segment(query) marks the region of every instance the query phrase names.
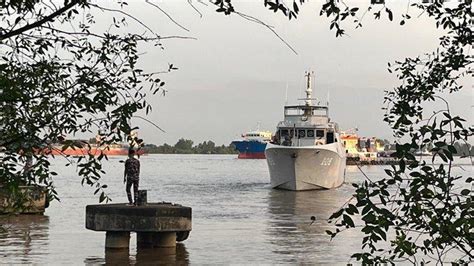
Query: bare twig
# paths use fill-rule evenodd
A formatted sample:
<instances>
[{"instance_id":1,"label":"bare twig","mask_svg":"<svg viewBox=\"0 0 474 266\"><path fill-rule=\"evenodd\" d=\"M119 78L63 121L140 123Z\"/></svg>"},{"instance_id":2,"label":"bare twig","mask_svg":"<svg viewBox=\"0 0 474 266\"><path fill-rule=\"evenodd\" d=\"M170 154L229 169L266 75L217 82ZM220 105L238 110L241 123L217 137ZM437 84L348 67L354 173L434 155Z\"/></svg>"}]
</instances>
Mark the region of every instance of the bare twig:
<instances>
[{"instance_id":1,"label":"bare twig","mask_svg":"<svg viewBox=\"0 0 474 266\"><path fill-rule=\"evenodd\" d=\"M91 4L89 5L98 8L102 10L108 11L115 12L122 14L132 19L141 25L159 38L159 35L157 34L150 28L140 20L132 15L128 13L121 10L116 9L112 9L106 8L95 4Z\"/></svg>"},{"instance_id":2,"label":"bare twig","mask_svg":"<svg viewBox=\"0 0 474 266\"><path fill-rule=\"evenodd\" d=\"M247 20L252 22L257 23L267 28L268 29L278 38L292 51L297 55L299 55L298 54L294 48L277 33L273 28L273 26L269 25L258 19L254 17L240 12L234 11L234 13Z\"/></svg>"},{"instance_id":3,"label":"bare twig","mask_svg":"<svg viewBox=\"0 0 474 266\"><path fill-rule=\"evenodd\" d=\"M135 118L139 118L151 124L164 133L166 133L166 131L165 131L156 124L148 119L145 118L141 116L132 116Z\"/></svg>"},{"instance_id":4,"label":"bare twig","mask_svg":"<svg viewBox=\"0 0 474 266\"><path fill-rule=\"evenodd\" d=\"M189 30L177 22L165 11L157 5L148 1L148 0L145 1L145 2L153 6L158 9L164 14L175 24L186 31L190 32L189 31Z\"/></svg>"},{"instance_id":5,"label":"bare twig","mask_svg":"<svg viewBox=\"0 0 474 266\"><path fill-rule=\"evenodd\" d=\"M365 173L360 167L359 165L356 165L360 171L365 177L365 178L371 182L372 183L374 183Z\"/></svg>"},{"instance_id":6,"label":"bare twig","mask_svg":"<svg viewBox=\"0 0 474 266\"><path fill-rule=\"evenodd\" d=\"M192 4L192 0L188 0L188 3L199 15L201 19L203 16L201 12Z\"/></svg>"}]
</instances>

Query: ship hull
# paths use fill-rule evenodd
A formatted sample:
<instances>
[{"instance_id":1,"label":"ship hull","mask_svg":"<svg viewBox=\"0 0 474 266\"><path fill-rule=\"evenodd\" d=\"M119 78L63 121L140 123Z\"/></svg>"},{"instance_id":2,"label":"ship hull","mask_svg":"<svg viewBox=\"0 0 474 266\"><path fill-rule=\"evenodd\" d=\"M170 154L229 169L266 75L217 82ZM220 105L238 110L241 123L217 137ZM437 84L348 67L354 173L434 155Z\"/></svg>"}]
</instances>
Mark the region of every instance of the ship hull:
<instances>
[{"instance_id":1,"label":"ship hull","mask_svg":"<svg viewBox=\"0 0 474 266\"><path fill-rule=\"evenodd\" d=\"M87 156L91 154L98 157L101 153L108 156L114 156L116 155L121 156L128 155L128 148L111 148L109 149L105 148L101 148L91 147L90 149L86 148L74 148L76 149L68 148L62 152L61 147L55 147L52 149L46 149L42 152L49 155L57 155L80 156ZM136 151L138 155L143 155L145 151L141 150Z\"/></svg>"},{"instance_id":2,"label":"ship hull","mask_svg":"<svg viewBox=\"0 0 474 266\"><path fill-rule=\"evenodd\" d=\"M240 159L265 159L265 153L263 152L239 152L238 157Z\"/></svg>"},{"instance_id":3,"label":"ship hull","mask_svg":"<svg viewBox=\"0 0 474 266\"><path fill-rule=\"evenodd\" d=\"M332 144L313 146L293 147L268 144L266 148L265 153L270 174L272 188L297 191L304 190L329 189L338 187L343 184L345 176L346 159L344 150L341 144L337 143Z\"/></svg>"},{"instance_id":4,"label":"ship hull","mask_svg":"<svg viewBox=\"0 0 474 266\"><path fill-rule=\"evenodd\" d=\"M241 159L265 159L265 149L267 144L266 142L258 141L254 141L243 140L239 141L234 141L231 143L235 146L236 150L239 152L238 158Z\"/></svg>"}]
</instances>

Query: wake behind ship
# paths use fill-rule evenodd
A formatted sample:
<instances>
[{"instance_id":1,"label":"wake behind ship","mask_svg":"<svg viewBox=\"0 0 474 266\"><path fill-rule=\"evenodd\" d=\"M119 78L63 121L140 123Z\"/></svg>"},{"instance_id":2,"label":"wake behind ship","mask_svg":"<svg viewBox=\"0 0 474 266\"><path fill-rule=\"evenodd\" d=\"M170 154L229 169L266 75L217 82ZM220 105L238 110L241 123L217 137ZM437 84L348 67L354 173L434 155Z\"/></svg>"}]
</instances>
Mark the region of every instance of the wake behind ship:
<instances>
[{"instance_id":1,"label":"wake behind ship","mask_svg":"<svg viewBox=\"0 0 474 266\"><path fill-rule=\"evenodd\" d=\"M291 190L331 189L341 186L345 178L346 156L345 149L339 135L339 127L337 123L331 122L328 114L329 110L328 106L318 105L313 105L312 100L311 75L307 73L307 83L305 105L284 106L284 120L277 125L277 131L274 143L269 143L266 147L265 153L270 174L272 188Z\"/></svg>"}]
</instances>

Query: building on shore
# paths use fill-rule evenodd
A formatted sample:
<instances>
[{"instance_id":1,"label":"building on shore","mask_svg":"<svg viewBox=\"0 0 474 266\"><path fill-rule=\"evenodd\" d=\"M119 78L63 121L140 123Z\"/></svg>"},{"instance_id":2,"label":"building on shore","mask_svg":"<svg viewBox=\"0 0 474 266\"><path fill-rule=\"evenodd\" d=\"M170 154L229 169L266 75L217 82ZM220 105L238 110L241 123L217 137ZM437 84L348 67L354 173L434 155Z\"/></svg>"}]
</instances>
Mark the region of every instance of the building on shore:
<instances>
[{"instance_id":1,"label":"building on shore","mask_svg":"<svg viewBox=\"0 0 474 266\"><path fill-rule=\"evenodd\" d=\"M386 153L385 148L385 142L382 140L375 137L368 138L358 136L356 130L350 130L345 132L341 135L341 139L345 147L348 160L361 161L373 161L378 160L381 155Z\"/></svg>"}]
</instances>

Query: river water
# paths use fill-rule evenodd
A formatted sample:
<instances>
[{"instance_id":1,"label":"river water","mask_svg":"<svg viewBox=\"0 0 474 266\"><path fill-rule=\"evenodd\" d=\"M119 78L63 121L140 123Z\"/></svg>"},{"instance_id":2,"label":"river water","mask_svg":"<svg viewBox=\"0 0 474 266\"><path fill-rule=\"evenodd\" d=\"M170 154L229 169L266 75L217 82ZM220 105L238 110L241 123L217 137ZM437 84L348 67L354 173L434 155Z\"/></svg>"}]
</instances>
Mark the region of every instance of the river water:
<instances>
[{"instance_id":1,"label":"river water","mask_svg":"<svg viewBox=\"0 0 474 266\"><path fill-rule=\"evenodd\" d=\"M51 160L53 169L60 173L55 181L62 202L52 202L44 216L13 216L0 218L0 223L8 230L0 233L0 263L15 264L19 263L92 265L108 263L115 264L179 264L245 264L249 263L272 264L276 263L291 264L310 263L347 264L351 254L359 251L361 235L353 230L344 232L333 240L324 232L332 226L325 220L352 196L353 190L351 183L364 181L364 176L356 166L348 166L346 173L346 183L334 190L300 192L281 191L270 189L268 169L265 160L238 160L235 155L149 155L141 157L141 170L140 189L148 189L148 202L166 201L193 207L193 229L188 239L178 246L176 254L165 254L151 250L136 250L136 235L132 234L130 251L106 252L104 247L105 233L85 230L85 205L98 203L98 198L93 195L93 189L81 186L74 167L65 167L66 161L63 157ZM123 157L111 157L103 164L107 174L102 181L108 184L107 190L114 203L127 202L123 182ZM365 166L361 169L371 178L376 178L384 175L384 166ZM317 219L311 224L311 216Z\"/></svg>"}]
</instances>

